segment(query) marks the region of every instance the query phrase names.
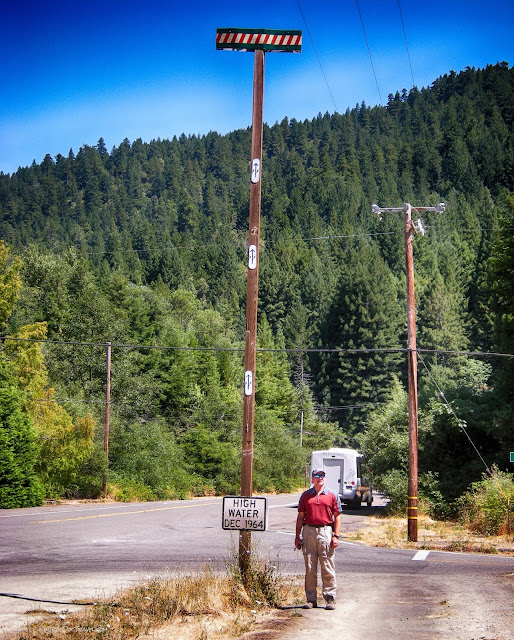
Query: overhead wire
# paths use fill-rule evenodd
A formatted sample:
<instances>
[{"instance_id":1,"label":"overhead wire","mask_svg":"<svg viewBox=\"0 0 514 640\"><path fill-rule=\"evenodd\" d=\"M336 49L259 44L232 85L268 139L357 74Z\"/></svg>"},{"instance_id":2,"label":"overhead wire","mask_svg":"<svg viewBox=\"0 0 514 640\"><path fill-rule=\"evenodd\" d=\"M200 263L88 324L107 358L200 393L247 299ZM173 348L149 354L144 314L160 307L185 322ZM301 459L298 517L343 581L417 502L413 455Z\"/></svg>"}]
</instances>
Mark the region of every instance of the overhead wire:
<instances>
[{"instance_id":1,"label":"overhead wire","mask_svg":"<svg viewBox=\"0 0 514 640\"><path fill-rule=\"evenodd\" d=\"M371 407L382 406L387 403L376 401L370 401L365 403L344 405L328 405L312 404L312 411L321 413L329 411L338 411ZM106 400L104 399L98 400L65 398L42 398L34 401L38 404L42 404L50 402L65 403L88 404L97 404L105 406ZM183 407L183 414L170 414L165 416L175 420L189 419L196 409L191 407ZM109 407L133 407L135 403L134 401L123 400L115 401L109 400ZM231 419L241 416L242 408L241 411L224 411L222 416L216 419L221 420L222 418ZM302 409L296 408L287 409L281 408L276 411L281 414L298 415ZM139 405L142 411L161 409L163 405L147 404L145 405ZM256 407L260 410L275 411L267 407Z\"/></svg>"},{"instance_id":2,"label":"overhead wire","mask_svg":"<svg viewBox=\"0 0 514 640\"><path fill-rule=\"evenodd\" d=\"M319 240L340 239L344 239L358 237L368 237L386 235L400 235L401 231L393 231L389 232L379 232L363 234L333 235L327 236L309 237L303 239L305 240Z\"/></svg>"},{"instance_id":3,"label":"overhead wire","mask_svg":"<svg viewBox=\"0 0 514 640\"><path fill-rule=\"evenodd\" d=\"M326 75L322 65L320 57L317 50L306 19L304 14L299 0L297 0L297 4L304 23L319 65L330 95L336 112L338 112L337 104L336 103Z\"/></svg>"},{"instance_id":4,"label":"overhead wire","mask_svg":"<svg viewBox=\"0 0 514 640\"><path fill-rule=\"evenodd\" d=\"M87 256L96 254L107 255L111 255L127 253L153 253L157 251L193 251L200 249L221 248L218 242L206 243L186 245L157 245L150 248L139 249L129 248L117 249L116 251L98 250L88 250L84 252ZM361 233L338 235L338 234L323 236L307 236L300 239L303 241L345 239L357 237L371 237L389 235L394 235L403 236L403 231L400 227L397 231ZM500 231L500 229L492 227L480 227L476 229L467 228L459 229L459 233L478 233L492 231ZM270 239L262 238L266 246L273 246L274 242ZM82 248L71 245L61 250L76 249L82 253ZM514 226L501 227L501 231L507 231L514 230ZM425 225L426 230L430 229L431 225Z\"/></svg>"},{"instance_id":5,"label":"overhead wire","mask_svg":"<svg viewBox=\"0 0 514 640\"><path fill-rule=\"evenodd\" d=\"M189 351L212 352L237 352L241 353L245 352L245 347L208 347L130 344L106 342L88 342L40 339L34 338L23 338L7 336L0 336L0 341L12 341L75 346L83 346L120 348L135 349ZM342 347L328 348L311 348L307 347L287 348L256 348L257 353L333 353L354 354L399 353L411 352L412 348L404 347L360 348L346 348ZM429 349L417 348L415 352L420 353L454 355L463 355L479 357L500 357L513 358L514 354L495 352L467 351L461 351L437 349Z\"/></svg>"},{"instance_id":6,"label":"overhead wire","mask_svg":"<svg viewBox=\"0 0 514 640\"><path fill-rule=\"evenodd\" d=\"M374 65L370 47L365 28L362 14L358 0L356 0L356 3L361 23L368 52L376 84L381 106L383 105L381 94Z\"/></svg>"},{"instance_id":7,"label":"overhead wire","mask_svg":"<svg viewBox=\"0 0 514 640\"><path fill-rule=\"evenodd\" d=\"M404 36L404 38L407 54L410 70L412 81L412 88L414 88L415 84L413 71L411 61L409 49L407 39L403 16L400 0L398 0L398 4L401 22Z\"/></svg>"},{"instance_id":8,"label":"overhead wire","mask_svg":"<svg viewBox=\"0 0 514 640\"><path fill-rule=\"evenodd\" d=\"M189 245L155 245L157 246L141 249L129 248L117 249L116 251L98 250L90 249L84 252L87 256L94 255L112 255L128 253L153 253L157 251L194 251L198 249L207 249L214 248L219 250L220 246L216 241L211 243L202 243L197 245L193 244ZM382 235L401 234L401 229L398 231L350 234L346 235L337 235L300 238L304 241L328 239L359 237L370 237ZM270 239L262 238L266 245L269 246L275 244ZM81 252L81 248L72 245L63 250L74 248Z\"/></svg>"},{"instance_id":9,"label":"overhead wire","mask_svg":"<svg viewBox=\"0 0 514 640\"><path fill-rule=\"evenodd\" d=\"M95 347L101 347L105 348L109 346L113 349L158 349L174 351L197 351L244 352L245 347L179 347L166 345L148 344L128 344L112 342L81 342L77 340L43 340L39 338L18 338L14 336L0 336L0 341L27 342L37 342L41 344L55 344L72 346ZM413 350L407 347L373 347L369 348L323 347L307 347L279 348L257 347L256 352L261 353L338 353L355 354L378 353L405 353ZM514 353L501 353L490 351L455 351L440 349L418 349L417 353L429 353L451 355L461 355L485 357L514 358Z\"/></svg>"}]
</instances>

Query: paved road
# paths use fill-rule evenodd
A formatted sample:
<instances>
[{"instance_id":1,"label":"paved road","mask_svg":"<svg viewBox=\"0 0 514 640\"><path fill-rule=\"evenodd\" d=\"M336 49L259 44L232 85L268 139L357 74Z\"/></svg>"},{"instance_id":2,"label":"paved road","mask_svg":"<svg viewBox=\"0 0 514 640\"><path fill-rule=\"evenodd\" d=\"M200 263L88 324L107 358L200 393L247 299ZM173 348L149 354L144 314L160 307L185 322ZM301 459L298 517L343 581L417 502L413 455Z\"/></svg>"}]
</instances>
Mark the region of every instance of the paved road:
<instances>
[{"instance_id":1,"label":"paved road","mask_svg":"<svg viewBox=\"0 0 514 640\"><path fill-rule=\"evenodd\" d=\"M0 511L0 592L37 599L66 602L78 598L95 599L150 576L195 569L208 563L221 569L225 566L237 544L237 534L221 530L222 498L200 498L191 501L133 504L78 504L28 509ZM280 636L284 640L311 640L314 631L323 631L338 639L351 640L380 635L382 640L429 640L511 640L514 621L512 614L514 559L458 554L431 553L422 560L411 551L368 548L357 544L343 543L335 556L339 579L338 608L334 613L323 609L308 611L296 620L294 629ZM252 536L262 554L278 561L283 572L303 576L303 560L293 547L296 495L270 496L269 531ZM0 632L12 631L26 623L25 611L39 607L49 610L76 609L71 605L25 600L2 596L0 600ZM360 526L371 511L365 508L360 512L345 512L342 526L346 529Z\"/></svg>"}]
</instances>

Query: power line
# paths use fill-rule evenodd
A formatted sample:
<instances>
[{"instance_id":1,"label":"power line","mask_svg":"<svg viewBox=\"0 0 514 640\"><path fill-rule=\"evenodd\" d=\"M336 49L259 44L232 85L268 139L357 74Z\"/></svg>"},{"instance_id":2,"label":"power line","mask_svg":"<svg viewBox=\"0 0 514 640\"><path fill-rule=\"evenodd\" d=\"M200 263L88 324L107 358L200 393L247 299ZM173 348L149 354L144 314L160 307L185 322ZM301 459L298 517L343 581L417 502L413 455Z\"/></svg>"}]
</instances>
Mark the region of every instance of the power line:
<instances>
[{"instance_id":1,"label":"power line","mask_svg":"<svg viewBox=\"0 0 514 640\"><path fill-rule=\"evenodd\" d=\"M514 357L514 354L510 354L494 352L467 351L456 351L437 349L429 349L417 348L416 350L418 354L421 353L451 355L461 355L482 357L483 356L506 357Z\"/></svg>"},{"instance_id":2,"label":"power line","mask_svg":"<svg viewBox=\"0 0 514 640\"><path fill-rule=\"evenodd\" d=\"M335 107L335 111L338 112L337 106L325 73L313 39L308 25L299 0L296 0L303 20L310 40L312 45L320 67L322 73L330 95Z\"/></svg>"},{"instance_id":3,"label":"power line","mask_svg":"<svg viewBox=\"0 0 514 640\"><path fill-rule=\"evenodd\" d=\"M379 406L387 403L381 402L367 402L369 403L350 405L338 405L340 406L332 405L328 406L320 405L314 405L314 409L321 412L326 411L339 411L349 409L353 409L366 408L372 406Z\"/></svg>"},{"instance_id":4,"label":"power line","mask_svg":"<svg viewBox=\"0 0 514 640\"><path fill-rule=\"evenodd\" d=\"M408 59L411 74L412 82L412 87L416 86L415 85L413 72L410 55L406 34L403 17L400 0L398 0L398 4L401 22L404 36L405 43Z\"/></svg>"},{"instance_id":5,"label":"power line","mask_svg":"<svg viewBox=\"0 0 514 640\"><path fill-rule=\"evenodd\" d=\"M37 339L33 338L21 338L6 336L0 336L0 341L7 341L30 342L45 344L52 344L72 346L90 346L106 348L110 344L112 348L188 351L215 352L244 352L244 347L202 347L132 344L104 342L90 342ZM342 347L328 348L319 348L300 347L296 348L256 348L257 353L332 353L357 354L390 353L403 353L412 351L407 347L359 348L346 348ZM502 357L513 358L514 354L494 352L468 351L461 351L437 349L430 349L416 348L417 353L476 356L477 357Z\"/></svg>"},{"instance_id":6,"label":"power line","mask_svg":"<svg viewBox=\"0 0 514 640\"><path fill-rule=\"evenodd\" d=\"M314 237L309 237L303 239L305 240L319 240L338 239L342 239L358 237L368 237L386 235L400 235L401 232L397 231L390 232L380 232L361 234L336 235Z\"/></svg>"},{"instance_id":7,"label":"power line","mask_svg":"<svg viewBox=\"0 0 514 640\"><path fill-rule=\"evenodd\" d=\"M154 253L157 251L188 251L192 252L199 249L209 249L213 248L219 250L220 244L214 243L204 243L197 245L182 246L158 245L150 248L142 249L127 248L114 251L104 251L89 250L84 252L87 256L96 254L111 255L126 253ZM299 239L303 241L313 241L339 239L345 239L357 237L371 237L389 235L401 235L401 231L362 233L340 235L332 235L313 237L304 237ZM480 233L490 231L505 231L514 230L514 227L503 227L499 228L483 227L478 227L477 229L467 228L459 229L459 233ZM264 238L266 247L272 247L277 241ZM64 251L71 249L76 249L80 252L82 252L81 248L73 245L61 249ZM433 228L429 225L425 225L426 230Z\"/></svg>"},{"instance_id":8,"label":"power line","mask_svg":"<svg viewBox=\"0 0 514 640\"><path fill-rule=\"evenodd\" d=\"M355 1L357 6L364 35L369 56L378 92L380 101L380 105L382 106L382 100L380 91L374 65L368 40L364 24L363 18L358 0Z\"/></svg>"},{"instance_id":9,"label":"power line","mask_svg":"<svg viewBox=\"0 0 514 640\"><path fill-rule=\"evenodd\" d=\"M105 405L105 399L101 400L72 399L68 398L56 398L53 397L49 398L42 398L35 400L36 403L55 402L59 403L62 402L78 403L85 404L100 404ZM119 403L115 403L111 401L110 404L112 405L117 404L121 404ZM129 404L131 403L120 403L122 404ZM157 408L156 406L151 408Z\"/></svg>"},{"instance_id":10,"label":"power line","mask_svg":"<svg viewBox=\"0 0 514 640\"><path fill-rule=\"evenodd\" d=\"M359 404L337 405L326 405L312 404L312 413L317 414L327 412L340 412L344 410L359 409L381 406L385 405L385 402L375 402L372 401ZM99 400L78 399L66 398L41 398L34 401L38 404L51 402L64 403L105 405L105 399ZM264 411L276 411L281 415L298 416L302 410L300 407L288 409L281 408L277 410L264 406L256 406L257 412ZM188 420L192 418L196 410L195 408L185 407L182 414L166 414L166 418L173 420ZM217 422L224 419L231 420L239 418L242 412L242 408L241 411L223 411L223 415L216 418ZM133 407L138 401L119 400L121 401L110 401L110 407ZM162 405L148 404L146 405L138 404L140 413L150 410L162 410Z\"/></svg>"},{"instance_id":11,"label":"power line","mask_svg":"<svg viewBox=\"0 0 514 640\"><path fill-rule=\"evenodd\" d=\"M150 253L172 251L188 251L192 252L199 249L220 249L220 244L216 242L210 243L203 243L196 245L183 246L177 245L158 245L151 247L142 249L128 248L117 249L116 251L98 250L91 249L83 252L88 256L101 254L102 255L114 255L128 253ZM299 238L304 241L337 238L364 237L369 237L381 235L389 235L399 232L383 232L381 233L367 233L355 234ZM82 248L75 245L69 245L61 250L64 251L71 249L75 249L82 253ZM263 238L265 242L266 246L272 246L277 242L270 239Z\"/></svg>"}]
</instances>

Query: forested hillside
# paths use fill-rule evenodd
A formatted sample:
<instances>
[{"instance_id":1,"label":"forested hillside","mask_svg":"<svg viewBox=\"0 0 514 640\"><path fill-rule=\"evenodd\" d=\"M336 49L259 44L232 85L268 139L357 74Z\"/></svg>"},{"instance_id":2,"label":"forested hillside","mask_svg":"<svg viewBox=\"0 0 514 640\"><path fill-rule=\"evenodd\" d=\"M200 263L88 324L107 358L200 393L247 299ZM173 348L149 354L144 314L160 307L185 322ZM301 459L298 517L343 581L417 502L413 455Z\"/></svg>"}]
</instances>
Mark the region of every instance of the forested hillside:
<instances>
[{"instance_id":1,"label":"forested hillside","mask_svg":"<svg viewBox=\"0 0 514 640\"><path fill-rule=\"evenodd\" d=\"M445 508L491 465L508 468L508 451L512 449L512 358L494 354L513 354L514 73L507 62L439 77L431 87L389 95L387 106L368 108L364 103L343 114L324 115L302 122L287 119L264 128L258 348L256 393L255 490L283 490L299 484L310 450L345 443L366 449L375 479L386 489L405 485L407 458L406 360L399 348L406 345L404 236L402 214L372 215L371 202L388 207L446 204L446 213L422 216L426 234L414 238L420 414L420 491L434 510ZM237 491L240 451L251 130L240 130L223 136L213 133L148 142L126 140L108 152L103 140L6 175L0 173L0 291L2 335L29 340L4 340L1 349L0 411L3 437L0 497L3 506L38 503L42 495L99 495L104 471L103 436L107 341L112 343L111 432L108 479L111 495L121 498L182 496L192 493ZM299 443L303 413L303 448Z\"/></svg>"}]
</instances>

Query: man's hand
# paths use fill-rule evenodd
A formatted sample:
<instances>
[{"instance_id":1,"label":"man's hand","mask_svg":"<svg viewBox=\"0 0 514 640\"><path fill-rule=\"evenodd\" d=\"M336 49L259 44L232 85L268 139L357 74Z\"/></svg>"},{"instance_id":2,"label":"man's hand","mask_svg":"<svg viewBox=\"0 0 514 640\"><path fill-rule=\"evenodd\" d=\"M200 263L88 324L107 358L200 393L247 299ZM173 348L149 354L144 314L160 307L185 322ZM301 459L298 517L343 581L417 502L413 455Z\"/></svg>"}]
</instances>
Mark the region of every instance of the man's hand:
<instances>
[{"instance_id":1,"label":"man's hand","mask_svg":"<svg viewBox=\"0 0 514 640\"><path fill-rule=\"evenodd\" d=\"M302 543L303 545L302 539L298 536L296 536L295 541L295 546L297 550L300 550L302 547Z\"/></svg>"},{"instance_id":2,"label":"man's hand","mask_svg":"<svg viewBox=\"0 0 514 640\"><path fill-rule=\"evenodd\" d=\"M330 546L334 548L337 548L339 543L339 538L334 535L333 534L331 541Z\"/></svg>"}]
</instances>

